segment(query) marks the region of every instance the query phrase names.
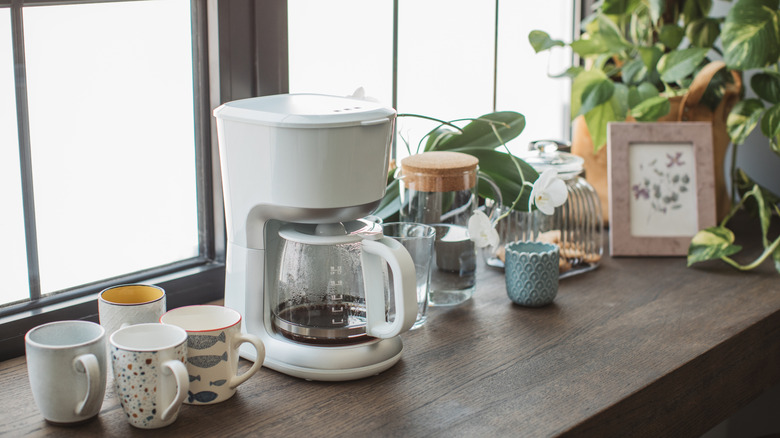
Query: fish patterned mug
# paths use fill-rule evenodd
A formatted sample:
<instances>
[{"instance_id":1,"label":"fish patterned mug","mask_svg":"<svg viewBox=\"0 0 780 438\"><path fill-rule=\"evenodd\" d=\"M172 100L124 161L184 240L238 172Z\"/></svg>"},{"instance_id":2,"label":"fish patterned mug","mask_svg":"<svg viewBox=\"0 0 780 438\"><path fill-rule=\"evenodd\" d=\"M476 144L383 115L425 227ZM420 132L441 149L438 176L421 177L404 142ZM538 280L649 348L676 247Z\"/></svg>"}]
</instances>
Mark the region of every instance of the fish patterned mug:
<instances>
[{"instance_id":1,"label":"fish patterned mug","mask_svg":"<svg viewBox=\"0 0 780 438\"><path fill-rule=\"evenodd\" d=\"M212 404L226 400L234 395L238 386L243 383L259 370L264 360L265 350L262 341L256 336L241 332L241 313L227 307L212 305L196 305L177 308L169 311L160 318L160 323L173 325L183 328L188 334L188 349L187 366L190 388L185 404ZM244 343L251 343L257 351L257 360L245 373L238 375L239 346Z\"/></svg>"}]
</instances>

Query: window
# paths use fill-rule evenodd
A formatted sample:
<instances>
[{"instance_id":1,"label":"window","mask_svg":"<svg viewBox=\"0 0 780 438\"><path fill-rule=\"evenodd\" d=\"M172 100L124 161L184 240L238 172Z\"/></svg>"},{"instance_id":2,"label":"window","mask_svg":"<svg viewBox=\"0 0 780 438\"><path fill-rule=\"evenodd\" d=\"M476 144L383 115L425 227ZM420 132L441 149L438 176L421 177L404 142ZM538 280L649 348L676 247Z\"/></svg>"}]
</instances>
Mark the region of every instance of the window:
<instances>
[{"instance_id":1,"label":"window","mask_svg":"<svg viewBox=\"0 0 780 438\"><path fill-rule=\"evenodd\" d=\"M3 206L0 224L5 235L0 253L0 269L5 283L0 292L0 360L23 354L23 336L28 329L47 321L78 318L97 319L96 293L106 286L143 280L164 286L170 307L222 298L224 287L224 223L217 149L211 110L224 101L293 91L348 95L361 85L372 96L404 113L419 113L446 119L475 116L497 110L513 110L527 115L527 129L510 147L515 150L538 138L568 138L568 81L547 78L547 72L560 73L572 62L569 53L534 55L526 39L530 29L545 29L555 38L570 40L573 27L573 0L551 0L542 8L524 8L522 2L451 0L228 0L0 0L0 200ZM427 131L431 125L402 127L406 135Z\"/></svg>"},{"instance_id":2,"label":"window","mask_svg":"<svg viewBox=\"0 0 780 438\"><path fill-rule=\"evenodd\" d=\"M556 0L545 2L544 8L530 8L527 3L514 1L432 0L382 0L369 2L358 0L288 0L289 20L289 92L309 92L349 96L358 87L364 87L366 94L394 107L401 113L423 114L446 120L477 116L494 111L518 111L526 116L527 128L510 146L514 153L523 150L530 141L542 139L569 139L568 81L548 77L548 73L561 73L572 64L572 54L562 50L535 55L528 41L528 33L535 29L545 30L555 38L570 41L574 28L574 0ZM434 127L430 122L408 119L399 120L400 131L416 144L418 137Z\"/></svg>"},{"instance_id":3,"label":"window","mask_svg":"<svg viewBox=\"0 0 780 438\"><path fill-rule=\"evenodd\" d=\"M0 2L0 201L4 207L0 227L6 235L0 255L0 273L5 281L0 293L0 352L4 358L19 350L19 339L29 328L48 319L94 318L96 292L109 285L140 281L167 284L169 306L220 298L224 269L219 260L220 234L214 226L222 221L218 193L212 186L214 166L209 132L210 108L207 70L205 0L99 1L28 1Z\"/></svg>"}]
</instances>

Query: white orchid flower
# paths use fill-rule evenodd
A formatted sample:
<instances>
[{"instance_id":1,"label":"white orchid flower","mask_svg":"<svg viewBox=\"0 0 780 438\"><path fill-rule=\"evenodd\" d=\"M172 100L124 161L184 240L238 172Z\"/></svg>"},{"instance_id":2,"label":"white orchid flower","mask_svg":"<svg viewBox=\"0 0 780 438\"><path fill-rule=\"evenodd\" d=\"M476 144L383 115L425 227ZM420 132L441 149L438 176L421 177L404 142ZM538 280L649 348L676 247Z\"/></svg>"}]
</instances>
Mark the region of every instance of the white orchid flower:
<instances>
[{"instance_id":1,"label":"white orchid flower","mask_svg":"<svg viewBox=\"0 0 780 438\"><path fill-rule=\"evenodd\" d=\"M468 231L471 239L475 244L476 247L481 248L487 246L497 246L499 242L499 235L487 215L481 211L478 210L473 213L468 222Z\"/></svg>"},{"instance_id":2,"label":"white orchid flower","mask_svg":"<svg viewBox=\"0 0 780 438\"><path fill-rule=\"evenodd\" d=\"M555 207L565 204L568 194L565 183L557 176L558 172L555 169L549 168L542 172L538 179L534 182L529 202L536 206L541 212L547 215L553 215Z\"/></svg>"}]
</instances>

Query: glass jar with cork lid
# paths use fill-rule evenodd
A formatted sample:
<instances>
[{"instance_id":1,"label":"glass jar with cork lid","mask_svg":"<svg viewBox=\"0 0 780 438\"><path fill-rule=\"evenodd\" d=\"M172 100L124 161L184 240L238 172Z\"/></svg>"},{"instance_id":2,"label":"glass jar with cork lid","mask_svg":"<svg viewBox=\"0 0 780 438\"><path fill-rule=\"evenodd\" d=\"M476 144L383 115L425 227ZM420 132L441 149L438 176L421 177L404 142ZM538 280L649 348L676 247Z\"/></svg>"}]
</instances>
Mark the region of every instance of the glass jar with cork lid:
<instances>
[{"instance_id":1,"label":"glass jar with cork lid","mask_svg":"<svg viewBox=\"0 0 780 438\"><path fill-rule=\"evenodd\" d=\"M403 158L397 177L400 181L400 219L405 222L415 222L434 226L436 233L429 299L430 306L458 305L471 298L475 289L477 258L476 247L470 239L467 227L469 219L477 207L478 199L477 190L478 178L487 181L496 193L496 199L500 205L500 192L493 182L478 172L478 158L467 154L447 151L431 151Z\"/></svg>"}]
</instances>

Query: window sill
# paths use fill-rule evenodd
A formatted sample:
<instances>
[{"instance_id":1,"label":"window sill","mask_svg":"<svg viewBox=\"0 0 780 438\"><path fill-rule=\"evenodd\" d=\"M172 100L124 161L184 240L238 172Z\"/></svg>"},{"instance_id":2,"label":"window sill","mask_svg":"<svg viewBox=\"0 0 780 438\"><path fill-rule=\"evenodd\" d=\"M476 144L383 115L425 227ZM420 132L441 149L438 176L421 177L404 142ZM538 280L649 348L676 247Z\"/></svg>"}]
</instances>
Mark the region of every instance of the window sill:
<instances>
[{"instance_id":1,"label":"window sill","mask_svg":"<svg viewBox=\"0 0 780 438\"><path fill-rule=\"evenodd\" d=\"M53 321L73 319L82 319L98 322L97 300L100 287L93 293L9 315L0 318L0 361L24 355L24 337L27 331L36 326ZM225 263L208 263L202 265L181 270L173 273L124 282L140 282L158 285L166 290L167 307L172 308L203 303L224 298ZM113 284L124 283L116 280Z\"/></svg>"}]
</instances>

